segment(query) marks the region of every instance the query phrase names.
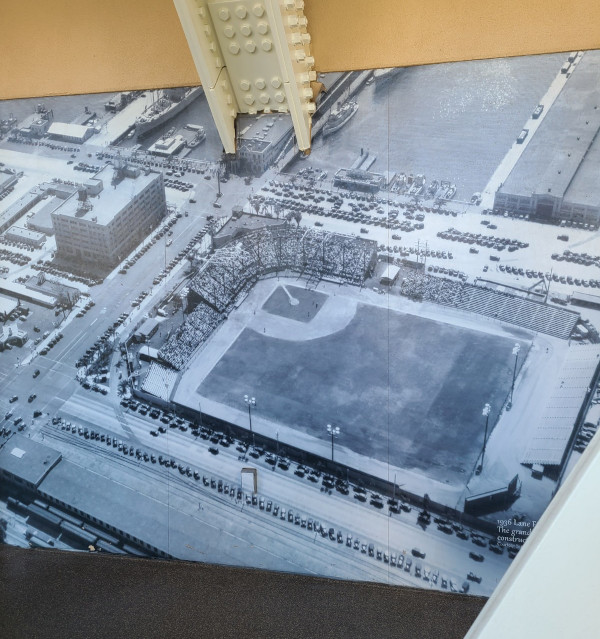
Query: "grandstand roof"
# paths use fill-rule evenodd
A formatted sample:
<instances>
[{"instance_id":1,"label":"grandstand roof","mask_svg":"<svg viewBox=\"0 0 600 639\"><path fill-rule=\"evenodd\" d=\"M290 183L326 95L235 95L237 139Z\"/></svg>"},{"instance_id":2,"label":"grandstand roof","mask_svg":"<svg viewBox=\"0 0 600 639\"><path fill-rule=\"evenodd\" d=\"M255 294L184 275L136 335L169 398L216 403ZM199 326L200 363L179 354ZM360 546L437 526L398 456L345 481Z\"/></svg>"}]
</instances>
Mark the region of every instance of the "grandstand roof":
<instances>
[{"instance_id":1,"label":"grandstand roof","mask_svg":"<svg viewBox=\"0 0 600 639\"><path fill-rule=\"evenodd\" d=\"M501 192L529 197L535 193L563 197L573 202L598 201L599 197L595 182L589 178L597 168L600 151L598 143L593 142L600 125L600 98L598 91L600 80L600 51L590 51L585 53L556 100L546 115L502 187Z\"/></svg>"},{"instance_id":2,"label":"grandstand roof","mask_svg":"<svg viewBox=\"0 0 600 639\"><path fill-rule=\"evenodd\" d=\"M556 378L555 386L533 434L521 462L527 464L560 465L577 419L580 409L587 395L587 390L600 360L600 345L588 345L570 349L562 368Z\"/></svg>"}]
</instances>

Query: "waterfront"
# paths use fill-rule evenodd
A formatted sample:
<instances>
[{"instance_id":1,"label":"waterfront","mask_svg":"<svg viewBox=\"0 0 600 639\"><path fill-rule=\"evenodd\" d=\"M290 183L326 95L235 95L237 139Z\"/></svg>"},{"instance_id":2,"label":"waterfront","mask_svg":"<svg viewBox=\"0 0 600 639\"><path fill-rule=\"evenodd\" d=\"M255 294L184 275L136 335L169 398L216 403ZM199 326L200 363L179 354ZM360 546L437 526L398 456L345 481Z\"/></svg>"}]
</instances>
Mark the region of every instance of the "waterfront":
<instances>
[{"instance_id":1,"label":"waterfront","mask_svg":"<svg viewBox=\"0 0 600 639\"><path fill-rule=\"evenodd\" d=\"M469 199L474 192L482 191L492 173L514 141L522 127L558 72L564 59L563 53L487 61L475 61L407 68L395 77L382 89L375 82L358 93L359 111L344 128L329 138L316 137L310 157L302 164L329 170L351 166L362 148L378 156L371 170L377 172L392 171L426 175L428 181L447 179L457 185L456 200Z\"/></svg>"}]
</instances>

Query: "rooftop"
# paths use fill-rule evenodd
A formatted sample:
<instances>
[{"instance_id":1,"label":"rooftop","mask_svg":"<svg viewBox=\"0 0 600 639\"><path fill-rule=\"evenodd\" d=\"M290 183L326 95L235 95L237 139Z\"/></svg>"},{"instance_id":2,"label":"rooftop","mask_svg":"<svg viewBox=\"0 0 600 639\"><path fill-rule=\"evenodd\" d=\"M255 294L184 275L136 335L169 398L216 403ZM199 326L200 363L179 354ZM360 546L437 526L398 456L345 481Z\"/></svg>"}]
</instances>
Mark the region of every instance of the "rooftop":
<instances>
[{"instance_id":1,"label":"rooftop","mask_svg":"<svg viewBox=\"0 0 600 639\"><path fill-rule=\"evenodd\" d=\"M529 143L501 189L502 192L529 197L534 193L565 197L570 201L598 199L597 188L589 176L597 169L600 152L594 139L600 127L600 96L598 90L600 82L600 51L588 51L584 55Z\"/></svg>"},{"instance_id":2,"label":"rooftop","mask_svg":"<svg viewBox=\"0 0 600 639\"><path fill-rule=\"evenodd\" d=\"M21 197L6 209L0 213L0 226L1 226L7 223L16 216L17 216L34 201L39 200L41 197L40 193L34 192L28 192Z\"/></svg>"},{"instance_id":3,"label":"rooftop","mask_svg":"<svg viewBox=\"0 0 600 639\"><path fill-rule=\"evenodd\" d=\"M293 126L291 119L288 114L264 114L256 116L239 116L237 125L241 142L240 146L248 149L261 151L279 140L291 130Z\"/></svg>"},{"instance_id":4,"label":"rooftop","mask_svg":"<svg viewBox=\"0 0 600 639\"><path fill-rule=\"evenodd\" d=\"M14 434L0 450L0 469L35 486L39 485L49 472L62 458L61 453L43 444L34 441L19 434Z\"/></svg>"},{"instance_id":5,"label":"rooftop","mask_svg":"<svg viewBox=\"0 0 600 639\"><path fill-rule=\"evenodd\" d=\"M6 280L0 280L0 292L18 298L29 299L37 303L50 308L54 307L56 303L56 299L49 295L31 290L21 283L13 282Z\"/></svg>"},{"instance_id":6,"label":"rooftop","mask_svg":"<svg viewBox=\"0 0 600 639\"><path fill-rule=\"evenodd\" d=\"M55 211L63 202L63 200L55 196L51 196L47 199L45 199L35 205L28 214L28 223L34 225L50 229L52 229L51 213Z\"/></svg>"},{"instance_id":7,"label":"rooftop","mask_svg":"<svg viewBox=\"0 0 600 639\"><path fill-rule=\"evenodd\" d=\"M152 172L146 174L142 172L136 177L125 177L113 186L112 181L115 169L112 165L106 165L88 181L91 188L96 186L92 181L101 180L103 189L96 195L89 195L84 203L80 199L77 192L64 201L62 205L56 209L53 215L67 216L94 222L103 225L108 225L118 213L122 210L140 193L159 176Z\"/></svg>"},{"instance_id":8,"label":"rooftop","mask_svg":"<svg viewBox=\"0 0 600 639\"><path fill-rule=\"evenodd\" d=\"M0 294L0 316L7 315L17 308L18 302L12 298Z\"/></svg>"},{"instance_id":9,"label":"rooftop","mask_svg":"<svg viewBox=\"0 0 600 639\"><path fill-rule=\"evenodd\" d=\"M215 236L215 238L225 238L229 237L233 238L242 232L247 232L252 231L270 226L280 226L286 222L283 217L279 219L247 213L243 213L239 218L230 218L223 226Z\"/></svg>"},{"instance_id":10,"label":"rooftop","mask_svg":"<svg viewBox=\"0 0 600 639\"><path fill-rule=\"evenodd\" d=\"M38 488L42 493L59 500L102 522L107 523L137 539L145 542L166 553L182 559L198 558L194 550L202 538L213 533L206 524L138 491L128 488L122 482L118 482L64 459L44 480Z\"/></svg>"},{"instance_id":11,"label":"rooftop","mask_svg":"<svg viewBox=\"0 0 600 639\"><path fill-rule=\"evenodd\" d=\"M45 238L44 234L21 227L14 225L6 231L14 236L18 236L24 239L27 239L35 241L40 241Z\"/></svg>"},{"instance_id":12,"label":"rooftop","mask_svg":"<svg viewBox=\"0 0 600 639\"><path fill-rule=\"evenodd\" d=\"M88 134L88 129L89 127L81 125L58 122L53 122L48 130L48 134L53 135L65 136L84 139Z\"/></svg>"}]
</instances>

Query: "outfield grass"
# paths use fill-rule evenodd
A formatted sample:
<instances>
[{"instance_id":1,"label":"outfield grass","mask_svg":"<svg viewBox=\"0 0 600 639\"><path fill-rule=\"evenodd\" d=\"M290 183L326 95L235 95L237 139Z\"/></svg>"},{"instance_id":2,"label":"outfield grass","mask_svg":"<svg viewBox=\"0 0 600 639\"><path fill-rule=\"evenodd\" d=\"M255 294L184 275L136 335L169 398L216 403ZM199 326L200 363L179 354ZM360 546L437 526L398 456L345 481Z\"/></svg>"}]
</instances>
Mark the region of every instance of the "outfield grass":
<instances>
[{"instance_id":1,"label":"outfield grass","mask_svg":"<svg viewBox=\"0 0 600 639\"><path fill-rule=\"evenodd\" d=\"M322 338L304 341L279 340L245 329L201 384L199 393L222 403L239 408L241 396L249 392L257 398L256 413L323 439L327 438L326 423L338 424L342 430L339 443L367 457L372 457L399 467L416 469L440 480L454 482L470 472L482 446L484 421L481 410L486 402L492 405L491 425L509 390L512 377L514 339L488 334L367 305L359 305L355 317L345 329Z\"/></svg>"}]
</instances>

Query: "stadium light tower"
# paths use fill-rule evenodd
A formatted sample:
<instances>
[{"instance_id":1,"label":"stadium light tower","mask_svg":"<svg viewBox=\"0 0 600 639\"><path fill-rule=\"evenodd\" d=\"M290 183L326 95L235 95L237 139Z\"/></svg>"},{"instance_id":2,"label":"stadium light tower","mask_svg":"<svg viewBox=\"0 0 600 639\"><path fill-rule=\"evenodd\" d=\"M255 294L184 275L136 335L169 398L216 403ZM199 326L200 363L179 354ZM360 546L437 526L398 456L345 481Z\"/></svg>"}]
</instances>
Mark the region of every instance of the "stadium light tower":
<instances>
[{"instance_id":1,"label":"stadium light tower","mask_svg":"<svg viewBox=\"0 0 600 639\"><path fill-rule=\"evenodd\" d=\"M248 395L244 395L244 400L248 407L249 422L249 426L252 437L252 444L255 449L255 442L254 433L252 427L252 423L251 412L252 408L256 406L256 401L254 397L249 397Z\"/></svg>"},{"instance_id":2,"label":"stadium light tower","mask_svg":"<svg viewBox=\"0 0 600 639\"><path fill-rule=\"evenodd\" d=\"M331 455L332 463L334 460L334 437L339 435L340 433L340 429L337 425L335 427L330 424L327 424L327 432L330 433L331 437Z\"/></svg>"},{"instance_id":3,"label":"stadium light tower","mask_svg":"<svg viewBox=\"0 0 600 639\"><path fill-rule=\"evenodd\" d=\"M481 463L479 467L479 474L483 468L485 452L486 448L488 427L489 421L489 416L491 411L491 407L489 403L486 403L482 411L482 414L485 418L485 428L482 455Z\"/></svg>"},{"instance_id":4,"label":"stadium light tower","mask_svg":"<svg viewBox=\"0 0 600 639\"><path fill-rule=\"evenodd\" d=\"M521 346L517 343L516 343L511 353L515 356L515 360L513 374L511 389L509 405L507 406L512 407L514 387L515 386L517 369L518 358Z\"/></svg>"}]
</instances>

